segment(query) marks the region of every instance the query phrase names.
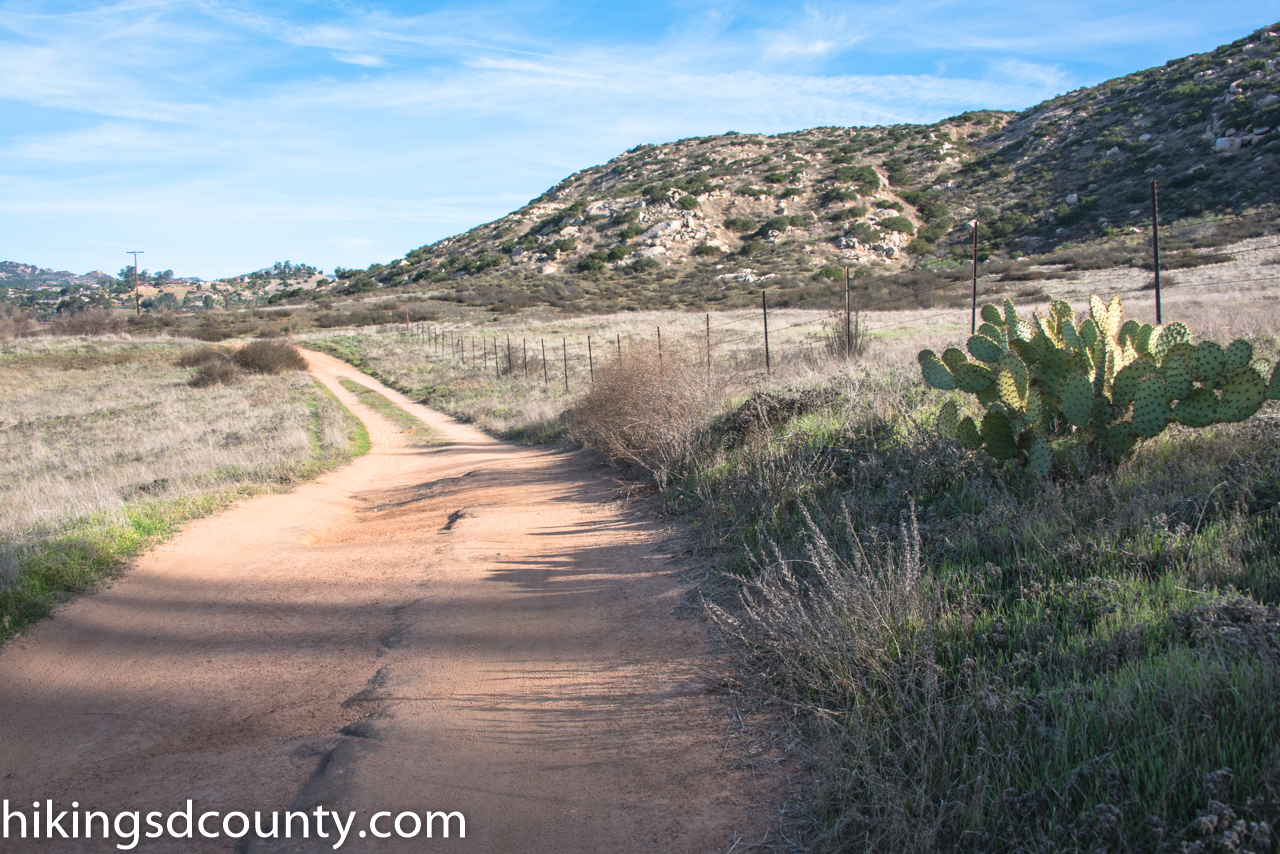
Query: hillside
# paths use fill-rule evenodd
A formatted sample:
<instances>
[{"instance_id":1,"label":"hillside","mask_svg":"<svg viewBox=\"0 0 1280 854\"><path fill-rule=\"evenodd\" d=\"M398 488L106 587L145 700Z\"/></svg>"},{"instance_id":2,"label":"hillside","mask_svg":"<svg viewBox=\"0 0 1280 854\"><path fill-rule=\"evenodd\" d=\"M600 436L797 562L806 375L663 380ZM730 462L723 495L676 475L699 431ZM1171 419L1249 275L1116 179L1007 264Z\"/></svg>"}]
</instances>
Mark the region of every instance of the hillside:
<instances>
[{"instance_id":1,"label":"hillside","mask_svg":"<svg viewBox=\"0 0 1280 854\"><path fill-rule=\"evenodd\" d=\"M818 128L771 136L734 133L634 148L609 162L571 175L538 198L503 218L410 252L401 260L363 270L339 270L334 293L353 296L391 289L433 292L434 297L507 312L539 304L586 311L746 304L766 282L784 304L821 302L842 290L845 265L861 276L915 266L943 272L971 252L971 219L981 219L981 256L1017 257L1148 227L1150 179L1160 181L1162 222L1261 211L1266 223L1233 232L1234 237L1264 233L1269 227L1280 165L1280 81L1275 66L1280 43L1271 27L1217 49L1059 96L1020 113L973 111L930 125Z\"/></svg>"}]
</instances>

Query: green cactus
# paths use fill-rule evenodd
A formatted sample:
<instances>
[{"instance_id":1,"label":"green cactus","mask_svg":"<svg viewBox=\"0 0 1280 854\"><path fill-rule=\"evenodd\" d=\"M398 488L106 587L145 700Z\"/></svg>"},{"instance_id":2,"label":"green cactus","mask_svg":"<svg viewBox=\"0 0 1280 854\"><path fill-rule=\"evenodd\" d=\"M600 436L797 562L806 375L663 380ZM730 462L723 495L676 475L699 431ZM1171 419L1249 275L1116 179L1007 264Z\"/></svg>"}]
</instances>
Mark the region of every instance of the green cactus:
<instances>
[{"instance_id":1,"label":"green cactus","mask_svg":"<svg viewBox=\"0 0 1280 854\"><path fill-rule=\"evenodd\" d=\"M983 335L974 335L968 341L968 350L974 357L983 362L990 364L998 362L1004 351L996 341Z\"/></svg>"},{"instance_id":2,"label":"green cactus","mask_svg":"<svg viewBox=\"0 0 1280 854\"><path fill-rule=\"evenodd\" d=\"M1108 302L1091 295L1089 316L1078 319L1068 302L1053 300L1047 315L1021 318L1012 302L982 306L982 327L966 343L973 362L964 351L951 347L940 358L929 349L918 356L925 382L934 388L972 393L985 413L979 422L961 414L955 400L948 401L938 415L941 434L955 437L969 450L985 449L993 458L1012 461L1033 475L1047 475L1053 460L1075 446L1093 447L1116 459L1131 453L1141 440L1154 438L1174 421L1191 428L1243 420L1256 413L1267 399L1280 400L1280 364L1264 379L1265 363L1252 363L1254 353L1249 341L1235 340L1226 350L1211 340L1192 346L1189 328L1177 321L1159 327L1123 319L1119 296Z\"/></svg>"},{"instance_id":3,"label":"green cactus","mask_svg":"<svg viewBox=\"0 0 1280 854\"><path fill-rule=\"evenodd\" d=\"M959 424L959 409L955 399L946 401L939 413L939 432L946 438L956 438Z\"/></svg>"},{"instance_id":4,"label":"green cactus","mask_svg":"<svg viewBox=\"0 0 1280 854\"><path fill-rule=\"evenodd\" d=\"M1217 409L1217 418L1222 421L1231 423L1245 420L1255 414L1267 398L1267 382L1253 367L1245 365L1231 372L1225 377L1222 386L1222 397Z\"/></svg>"},{"instance_id":5,"label":"green cactus","mask_svg":"<svg viewBox=\"0 0 1280 854\"><path fill-rule=\"evenodd\" d=\"M979 430L975 422L972 417L966 416L961 420L957 426L957 437L963 446L968 450L977 450L982 447L983 441Z\"/></svg>"}]
</instances>

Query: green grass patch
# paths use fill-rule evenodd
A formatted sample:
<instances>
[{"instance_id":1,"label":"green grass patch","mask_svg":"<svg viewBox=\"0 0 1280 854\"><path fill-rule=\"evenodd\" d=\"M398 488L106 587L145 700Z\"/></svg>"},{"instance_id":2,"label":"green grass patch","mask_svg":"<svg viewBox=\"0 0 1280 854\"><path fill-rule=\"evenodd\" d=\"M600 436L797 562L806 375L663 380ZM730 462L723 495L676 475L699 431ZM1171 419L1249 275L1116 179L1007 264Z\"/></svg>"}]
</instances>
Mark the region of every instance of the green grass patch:
<instances>
[{"instance_id":1,"label":"green grass patch","mask_svg":"<svg viewBox=\"0 0 1280 854\"><path fill-rule=\"evenodd\" d=\"M407 436L410 443L417 445L436 445L443 444L442 440L425 424L419 419L395 404L377 391L347 378L339 378L339 383L348 391L356 395L359 401L401 428L401 432Z\"/></svg>"}]
</instances>

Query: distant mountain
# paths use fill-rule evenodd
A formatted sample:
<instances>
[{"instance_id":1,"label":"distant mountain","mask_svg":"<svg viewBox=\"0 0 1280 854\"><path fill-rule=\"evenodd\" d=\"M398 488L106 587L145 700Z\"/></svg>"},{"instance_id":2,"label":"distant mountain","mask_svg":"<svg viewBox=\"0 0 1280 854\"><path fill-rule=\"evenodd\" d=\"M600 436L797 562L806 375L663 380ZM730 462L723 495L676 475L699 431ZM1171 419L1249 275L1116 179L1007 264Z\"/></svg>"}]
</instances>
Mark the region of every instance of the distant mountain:
<instances>
[{"instance_id":1,"label":"distant mountain","mask_svg":"<svg viewBox=\"0 0 1280 854\"><path fill-rule=\"evenodd\" d=\"M59 271L16 262L0 261L0 287L17 288L25 288L45 286L63 286L68 285L95 286L104 278L114 284L115 278L109 274L99 271L91 271L83 275L79 275L66 271Z\"/></svg>"},{"instance_id":2,"label":"distant mountain","mask_svg":"<svg viewBox=\"0 0 1280 854\"><path fill-rule=\"evenodd\" d=\"M972 218L980 218L982 254L1042 253L1061 243L1146 225L1151 179L1159 181L1162 220L1274 207L1280 180L1280 79L1275 68L1280 42L1271 26L1214 50L1059 96L1020 113L973 111L929 125L818 128L770 136L735 133L637 147L606 163L571 175L532 202L500 219L411 252L398 261L361 270L339 270L334 289L351 295L391 288L435 291L437 296L500 311L541 303L583 310L745 304L766 280L785 299L842 283L845 265L860 271L916 265L944 266L969 252Z\"/></svg>"}]
</instances>

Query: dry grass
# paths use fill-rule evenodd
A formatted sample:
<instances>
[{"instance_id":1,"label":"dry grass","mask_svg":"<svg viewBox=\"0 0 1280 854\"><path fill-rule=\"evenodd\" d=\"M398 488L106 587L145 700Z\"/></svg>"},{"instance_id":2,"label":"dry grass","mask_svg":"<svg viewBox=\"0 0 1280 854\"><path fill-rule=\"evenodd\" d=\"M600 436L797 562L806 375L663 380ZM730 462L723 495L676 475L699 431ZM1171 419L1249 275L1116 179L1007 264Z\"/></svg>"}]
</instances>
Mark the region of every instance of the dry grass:
<instances>
[{"instance_id":1,"label":"dry grass","mask_svg":"<svg viewBox=\"0 0 1280 854\"><path fill-rule=\"evenodd\" d=\"M112 542L141 525L159 532L194 512L209 512L228 496L246 490L273 488L350 457L362 431L351 415L306 374L251 375L235 386L192 387L192 369L179 364L183 346L161 342L145 344L45 338L20 341L0 350L0 543L6 556L3 569L11 581L19 568L34 566L72 541L98 543L87 551L111 555ZM45 610L59 593L44 590L34 610L14 624L6 614L6 630ZM228 364L217 360L197 370Z\"/></svg>"}]
</instances>

